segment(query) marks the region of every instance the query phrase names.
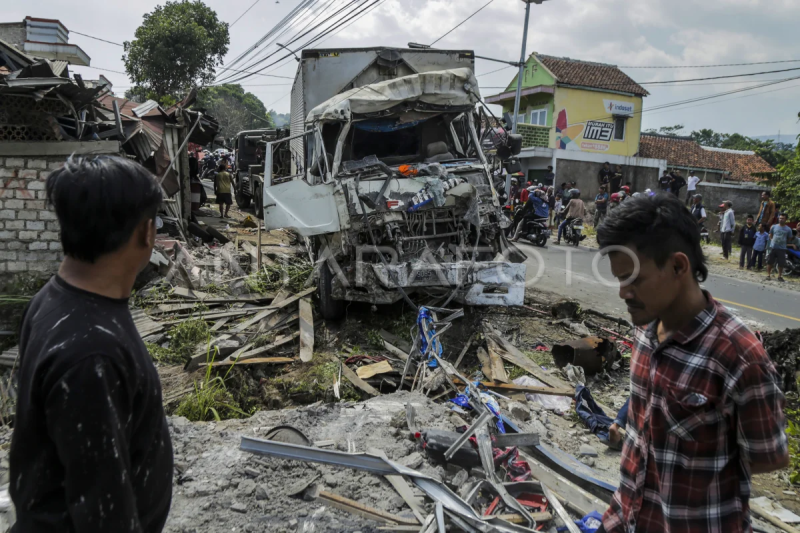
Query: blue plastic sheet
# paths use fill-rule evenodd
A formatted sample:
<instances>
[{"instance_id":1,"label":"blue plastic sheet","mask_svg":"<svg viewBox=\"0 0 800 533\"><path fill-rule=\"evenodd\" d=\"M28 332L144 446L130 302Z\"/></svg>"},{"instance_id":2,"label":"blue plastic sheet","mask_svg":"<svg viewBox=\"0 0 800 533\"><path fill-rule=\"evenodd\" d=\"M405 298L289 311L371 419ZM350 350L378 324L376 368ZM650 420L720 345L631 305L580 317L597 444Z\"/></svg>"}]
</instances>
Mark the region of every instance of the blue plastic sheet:
<instances>
[{"instance_id":1,"label":"blue plastic sheet","mask_svg":"<svg viewBox=\"0 0 800 533\"><path fill-rule=\"evenodd\" d=\"M420 336L422 354L427 354L428 359L427 364L429 368L435 368L439 366L432 354L436 354L440 358L443 352L441 344L438 339L434 338L436 332L433 320L429 310L422 305L419 309L417 323Z\"/></svg>"},{"instance_id":2,"label":"blue plastic sheet","mask_svg":"<svg viewBox=\"0 0 800 533\"><path fill-rule=\"evenodd\" d=\"M609 436L609 428L613 422L612 418L606 415L593 399L589 390L585 387L580 385L576 388L575 401L575 409L578 415L589 430L599 438L602 442L608 442Z\"/></svg>"},{"instance_id":3,"label":"blue plastic sheet","mask_svg":"<svg viewBox=\"0 0 800 533\"><path fill-rule=\"evenodd\" d=\"M596 511L592 511L581 519L574 522L578 527L582 533L594 533L598 530L600 525L598 522L602 523L602 515ZM558 533L569 530L565 525L557 528Z\"/></svg>"}]
</instances>

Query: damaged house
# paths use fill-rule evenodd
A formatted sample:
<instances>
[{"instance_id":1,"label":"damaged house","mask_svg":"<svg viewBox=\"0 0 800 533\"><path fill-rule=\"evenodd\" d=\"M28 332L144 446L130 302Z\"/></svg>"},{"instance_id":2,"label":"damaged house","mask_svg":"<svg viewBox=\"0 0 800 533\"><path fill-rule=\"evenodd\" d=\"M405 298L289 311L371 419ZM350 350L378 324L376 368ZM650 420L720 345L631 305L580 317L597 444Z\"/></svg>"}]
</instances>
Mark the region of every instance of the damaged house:
<instances>
[{"instance_id":1,"label":"damaged house","mask_svg":"<svg viewBox=\"0 0 800 533\"><path fill-rule=\"evenodd\" d=\"M70 65L90 65L90 58L81 48L68 43L69 32L58 20L27 18L21 23L0 23L0 273L32 272L46 274L54 271L60 262L61 253L56 216L45 206L45 180L51 171L60 167L69 155L113 155L130 157L143 164L159 177L168 200L165 206L167 213L183 226L190 213L189 175L187 145L190 140L202 145L212 140L218 128L215 120L189 108L196 98L193 90L183 101L165 111L153 101L138 104L114 97L107 79L85 80L78 74L70 72Z\"/></svg>"}]
</instances>

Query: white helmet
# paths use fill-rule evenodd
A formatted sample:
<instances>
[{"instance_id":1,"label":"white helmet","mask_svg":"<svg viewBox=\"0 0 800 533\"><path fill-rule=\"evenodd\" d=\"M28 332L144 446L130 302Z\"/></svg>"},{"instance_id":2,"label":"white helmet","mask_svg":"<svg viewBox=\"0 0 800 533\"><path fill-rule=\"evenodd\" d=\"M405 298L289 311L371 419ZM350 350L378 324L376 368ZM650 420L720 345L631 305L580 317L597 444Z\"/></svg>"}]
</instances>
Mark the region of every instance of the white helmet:
<instances>
[{"instance_id":1,"label":"white helmet","mask_svg":"<svg viewBox=\"0 0 800 533\"><path fill-rule=\"evenodd\" d=\"M537 189L533 186L532 186L525 189L530 193L534 193L536 190Z\"/></svg>"}]
</instances>

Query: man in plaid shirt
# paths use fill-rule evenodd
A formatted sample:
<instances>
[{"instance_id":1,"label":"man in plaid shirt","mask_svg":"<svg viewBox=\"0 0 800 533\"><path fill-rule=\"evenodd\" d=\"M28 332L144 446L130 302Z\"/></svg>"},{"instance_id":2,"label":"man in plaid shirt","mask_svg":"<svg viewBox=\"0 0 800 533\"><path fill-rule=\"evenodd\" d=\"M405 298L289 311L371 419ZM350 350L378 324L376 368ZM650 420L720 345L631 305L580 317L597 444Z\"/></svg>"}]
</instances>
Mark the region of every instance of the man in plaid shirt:
<instances>
[{"instance_id":1,"label":"man in plaid shirt","mask_svg":"<svg viewBox=\"0 0 800 533\"><path fill-rule=\"evenodd\" d=\"M751 531L749 506L751 475L784 468L789 462L783 410L784 402L775 370L763 347L749 329L698 285L708 276L696 222L675 196L669 195L631 199L613 211L597 231L598 243L610 257L612 273L620 282L619 296L623 299L637 328L631 361L631 396L621 466L621 482L603 519L601 530L611 533L634 532L699 532L734 533Z\"/></svg>"}]
</instances>

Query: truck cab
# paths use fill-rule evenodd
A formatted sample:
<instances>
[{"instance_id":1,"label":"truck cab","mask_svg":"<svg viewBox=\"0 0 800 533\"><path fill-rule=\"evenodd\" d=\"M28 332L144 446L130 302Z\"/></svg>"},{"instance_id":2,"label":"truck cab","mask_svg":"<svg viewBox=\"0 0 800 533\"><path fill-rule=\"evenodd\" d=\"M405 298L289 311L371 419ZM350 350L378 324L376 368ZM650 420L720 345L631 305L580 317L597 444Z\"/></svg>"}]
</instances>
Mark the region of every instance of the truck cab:
<instances>
[{"instance_id":1,"label":"truck cab","mask_svg":"<svg viewBox=\"0 0 800 533\"><path fill-rule=\"evenodd\" d=\"M239 132L234 139L235 153L235 163L236 173L234 177L235 198L239 208L248 208L253 202L257 218L263 218L263 199L262 192L263 188L264 154L266 143L273 140L289 136L288 129L260 129Z\"/></svg>"},{"instance_id":2,"label":"truck cab","mask_svg":"<svg viewBox=\"0 0 800 533\"><path fill-rule=\"evenodd\" d=\"M503 215L482 144L476 105L480 102L477 81L471 68L464 66L455 69L431 70L357 85L333 95L308 111L302 131L266 144L263 198L265 228L290 228L305 238L317 271L321 313L326 318L340 317L348 300L385 304L421 295L441 298L444 306L453 301L473 305L522 305L525 287L525 258L505 239L504 230L511 222ZM520 140L505 134L503 151L510 154L522 147ZM290 163L277 172L273 159L288 156ZM397 62L412 55L390 54ZM427 66L435 65L435 56L427 56ZM313 70L315 65L300 66L298 71ZM455 53L443 51L439 54L447 59ZM346 50L338 54L340 64ZM414 62L403 63L413 70Z\"/></svg>"}]
</instances>

